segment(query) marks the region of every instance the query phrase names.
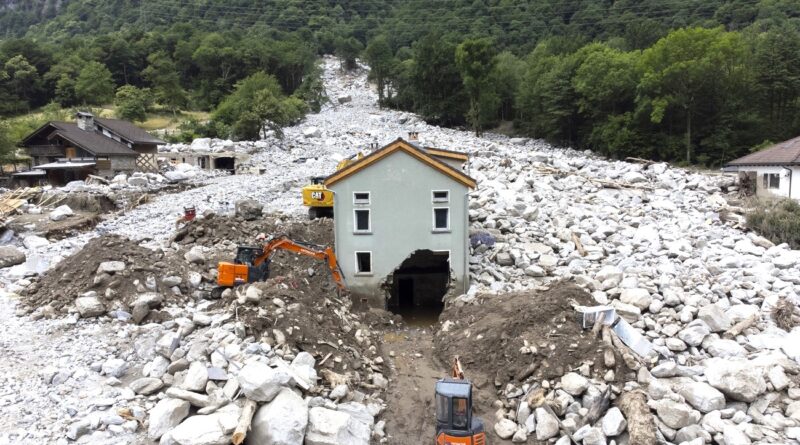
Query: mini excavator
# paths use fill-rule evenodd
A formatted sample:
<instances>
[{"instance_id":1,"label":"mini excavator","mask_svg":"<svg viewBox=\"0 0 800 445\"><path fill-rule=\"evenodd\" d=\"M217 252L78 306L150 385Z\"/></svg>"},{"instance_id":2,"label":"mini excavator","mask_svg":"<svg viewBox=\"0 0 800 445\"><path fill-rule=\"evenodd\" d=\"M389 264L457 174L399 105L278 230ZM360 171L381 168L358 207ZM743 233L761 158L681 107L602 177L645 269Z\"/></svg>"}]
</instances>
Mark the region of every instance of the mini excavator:
<instances>
[{"instance_id":1,"label":"mini excavator","mask_svg":"<svg viewBox=\"0 0 800 445\"><path fill-rule=\"evenodd\" d=\"M481 419L472 416L472 383L465 378L458 355L453 361L450 378L441 379L437 381L435 388L436 422L436 445L486 445L486 437L484 425Z\"/></svg>"},{"instance_id":2,"label":"mini excavator","mask_svg":"<svg viewBox=\"0 0 800 445\"><path fill-rule=\"evenodd\" d=\"M332 248L294 241L285 236L278 236L267 239L262 247L238 246L234 262L219 262L217 283L220 288L226 288L245 283L251 283L266 280L269 276L269 266L273 255L279 250L283 250L325 261L340 292L346 290L345 282L334 252Z\"/></svg>"}]
</instances>

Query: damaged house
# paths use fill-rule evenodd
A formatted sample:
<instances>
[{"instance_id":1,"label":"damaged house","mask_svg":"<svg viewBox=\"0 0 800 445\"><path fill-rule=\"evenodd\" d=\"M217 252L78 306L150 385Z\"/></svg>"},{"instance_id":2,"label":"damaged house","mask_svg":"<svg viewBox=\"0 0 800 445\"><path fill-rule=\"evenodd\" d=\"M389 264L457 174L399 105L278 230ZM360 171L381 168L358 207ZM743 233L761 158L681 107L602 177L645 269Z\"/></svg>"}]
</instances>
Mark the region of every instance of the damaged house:
<instances>
[{"instance_id":1,"label":"damaged house","mask_svg":"<svg viewBox=\"0 0 800 445\"><path fill-rule=\"evenodd\" d=\"M74 180L85 180L90 174L109 177L117 173L137 171L157 171L157 147L166 143L129 122L115 119L98 118L87 112L78 112L76 116L76 122L65 122L51 121L36 130L24 139L21 144L26 150L32 161L32 170L16 174L25 177L39 177L54 185L62 185Z\"/></svg>"},{"instance_id":2,"label":"damaged house","mask_svg":"<svg viewBox=\"0 0 800 445\"><path fill-rule=\"evenodd\" d=\"M469 158L464 153L423 147L416 142L416 134L412 133L409 142L400 138L327 177L324 183L335 195L334 202L336 253L351 292L374 306L385 307L398 313L408 312L421 308L441 309L446 292L464 293L469 288L468 193L477 183L461 168Z\"/></svg>"},{"instance_id":3,"label":"damaged house","mask_svg":"<svg viewBox=\"0 0 800 445\"><path fill-rule=\"evenodd\" d=\"M760 197L768 197L800 199L800 136L792 139L776 144L726 163L725 170L730 171L738 171L741 187L750 189L749 191ZM798 179L793 179L794 173L798 173Z\"/></svg>"}]
</instances>

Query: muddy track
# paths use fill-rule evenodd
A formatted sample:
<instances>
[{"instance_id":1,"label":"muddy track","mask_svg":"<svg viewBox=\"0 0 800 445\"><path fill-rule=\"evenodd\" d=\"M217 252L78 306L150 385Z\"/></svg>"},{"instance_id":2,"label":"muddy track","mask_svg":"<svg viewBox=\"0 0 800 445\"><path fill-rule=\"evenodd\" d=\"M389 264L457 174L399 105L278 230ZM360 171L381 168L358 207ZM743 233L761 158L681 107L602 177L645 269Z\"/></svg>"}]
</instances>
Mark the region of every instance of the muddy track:
<instances>
[{"instance_id":1,"label":"muddy track","mask_svg":"<svg viewBox=\"0 0 800 445\"><path fill-rule=\"evenodd\" d=\"M430 329L406 328L385 332L383 340L384 351L387 356L391 350L395 355L391 360L393 373L390 388L386 395L387 409L383 417L386 421L386 431L389 444L434 443L435 427L434 388L437 380L445 375L447 370L438 368L433 362L433 341Z\"/></svg>"}]
</instances>

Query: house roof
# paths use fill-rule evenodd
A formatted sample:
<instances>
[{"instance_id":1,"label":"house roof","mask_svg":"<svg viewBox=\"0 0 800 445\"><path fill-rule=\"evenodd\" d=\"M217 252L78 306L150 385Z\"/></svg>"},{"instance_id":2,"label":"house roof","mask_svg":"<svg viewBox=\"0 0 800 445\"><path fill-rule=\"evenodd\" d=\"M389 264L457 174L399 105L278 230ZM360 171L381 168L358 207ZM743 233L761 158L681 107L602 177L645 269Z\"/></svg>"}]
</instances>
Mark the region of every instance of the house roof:
<instances>
[{"instance_id":1,"label":"house roof","mask_svg":"<svg viewBox=\"0 0 800 445\"><path fill-rule=\"evenodd\" d=\"M135 143L154 144L160 145L165 144L165 142L153 136L146 131L128 121L114 119L100 118L94 118L94 122L123 138Z\"/></svg>"},{"instance_id":2,"label":"house roof","mask_svg":"<svg viewBox=\"0 0 800 445\"><path fill-rule=\"evenodd\" d=\"M771 146L764 149L734 160L726 164L731 166L764 165L789 165L800 164L800 136Z\"/></svg>"},{"instance_id":3,"label":"house roof","mask_svg":"<svg viewBox=\"0 0 800 445\"><path fill-rule=\"evenodd\" d=\"M364 169L397 151L403 151L430 167L451 178L471 188L476 188L476 180L472 178L463 172L449 165L438 159L426 149L420 148L408 142L401 138L398 139L379 149L374 151L361 159L348 165L325 178L324 183L328 187Z\"/></svg>"},{"instance_id":4,"label":"house roof","mask_svg":"<svg viewBox=\"0 0 800 445\"><path fill-rule=\"evenodd\" d=\"M85 150L95 155L106 156L110 155L123 156L139 156L136 152L125 145L101 134L93 131L87 131L80 129L75 123L59 122L54 121L47 124L56 130L48 136L57 135ZM43 129L39 129L37 133Z\"/></svg>"},{"instance_id":5,"label":"house roof","mask_svg":"<svg viewBox=\"0 0 800 445\"><path fill-rule=\"evenodd\" d=\"M469 157L466 153L455 151L443 149L432 147L424 147L425 151L426 151L431 155L442 158L458 160L465 162L468 161Z\"/></svg>"}]
</instances>

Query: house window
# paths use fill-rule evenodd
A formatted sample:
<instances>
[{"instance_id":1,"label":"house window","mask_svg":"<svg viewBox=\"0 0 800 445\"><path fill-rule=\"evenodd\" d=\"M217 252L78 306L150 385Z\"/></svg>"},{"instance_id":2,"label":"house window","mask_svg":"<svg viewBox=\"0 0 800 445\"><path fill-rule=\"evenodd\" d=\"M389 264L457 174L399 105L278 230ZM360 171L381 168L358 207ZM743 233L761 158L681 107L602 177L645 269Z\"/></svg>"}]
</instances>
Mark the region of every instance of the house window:
<instances>
[{"instance_id":1,"label":"house window","mask_svg":"<svg viewBox=\"0 0 800 445\"><path fill-rule=\"evenodd\" d=\"M354 209L354 233L371 233L371 226L370 209Z\"/></svg>"},{"instance_id":2,"label":"house window","mask_svg":"<svg viewBox=\"0 0 800 445\"><path fill-rule=\"evenodd\" d=\"M372 263L371 252L367 251L355 251L356 273L365 275L372 274Z\"/></svg>"},{"instance_id":3,"label":"house window","mask_svg":"<svg viewBox=\"0 0 800 445\"><path fill-rule=\"evenodd\" d=\"M780 175L777 173L764 173L763 176L763 187L769 189L780 189Z\"/></svg>"},{"instance_id":4,"label":"house window","mask_svg":"<svg viewBox=\"0 0 800 445\"><path fill-rule=\"evenodd\" d=\"M354 192L353 195L353 201L355 205L368 205L370 202L370 192Z\"/></svg>"},{"instance_id":5,"label":"house window","mask_svg":"<svg viewBox=\"0 0 800 445\"><path fill-rule=\"evenodd\" d=\"M450 231L450 225L449 208L445 207L441 208L433 208L433 232L446 232Z\"/></svg>"},{"instance_id":6,"label":"house window","mask_svg":"<svg viewBox=\"0 0 800 445\"><path fill-rule=\"evenodd\" d=\"M449 191L445 190L436 190L432 191L432 200L434 203L438 203L449 202Z\"/></svg>"}]
</instances>

